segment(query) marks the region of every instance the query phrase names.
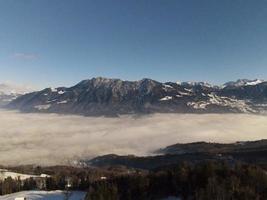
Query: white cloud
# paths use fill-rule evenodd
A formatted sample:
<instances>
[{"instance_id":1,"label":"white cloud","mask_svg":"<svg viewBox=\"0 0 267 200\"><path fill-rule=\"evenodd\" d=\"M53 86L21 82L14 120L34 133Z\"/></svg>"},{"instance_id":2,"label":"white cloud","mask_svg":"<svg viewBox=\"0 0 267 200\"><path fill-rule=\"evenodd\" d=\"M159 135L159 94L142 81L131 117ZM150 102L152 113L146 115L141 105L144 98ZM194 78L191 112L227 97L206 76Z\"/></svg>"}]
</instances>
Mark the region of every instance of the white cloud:
<instances>
[{"instance_id":1,"label":"white cloud","mask_svg":"<svg viewBox=\"0 0 267 200\"><path fill-rule=\"evenodd\" d=\"M20 84L13 83L9 81L5 81L7 82L0 83L0 94L1 92L8 95L14 93L23 94L31 92L35 90L34 86L27 85L23 84L19 85Z\"/></svg>"},{"instance_id":2,"label":"white cloud","mask_svg":"<svg viewBox=\"0 0 267 200\"><path fill-rule=\"evenodd\" d=\"M31 53L15 53L11 56L16 59L27 60L34 60L38 58L39 56L37 54Z\"/></svg>"},{"instance_id":3,"label":"white cloud","mask_svg":"<svg viewBox=\"0 0 267 200\"><path fill-rule=\"evenodd\" d=\"M181 143L198 141L229 142L244 140L254 140L267 138L267 116L248 115L240 114L208 114L204 115L190 114L158 114L137 118L125 116L119 118L89 117L49 114L24 114L12 111L2 111L0 113L0 163L13 165L22 164L42 164L46 165L59 164L63 164L74 158L91 158L95 156L111 153L122 154L148 155L155 150L176 143Z\"/></svg>"}]
</instances>

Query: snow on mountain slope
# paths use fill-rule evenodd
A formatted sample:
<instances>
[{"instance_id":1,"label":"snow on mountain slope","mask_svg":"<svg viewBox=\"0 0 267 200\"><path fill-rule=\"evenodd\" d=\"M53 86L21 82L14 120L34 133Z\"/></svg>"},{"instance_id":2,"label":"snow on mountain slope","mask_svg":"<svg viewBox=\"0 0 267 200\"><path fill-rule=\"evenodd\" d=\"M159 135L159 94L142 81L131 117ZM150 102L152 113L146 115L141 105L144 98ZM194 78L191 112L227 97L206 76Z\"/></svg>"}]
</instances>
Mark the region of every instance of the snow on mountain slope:
<instances>
[{"instance_id":1,"label":"snow on mountain slope","mask_svg":"<svg viewBox=\"0 0 267 200\"><path fill-rule=\"evenodd\" d=\"M214 87L218 87L206 82L201 82L189 81L187 82L181 82L180 84L184 86L201 86L210 88Z\"/></svg>"},{"instance_id":2,"label":"snow on mountain slope","mask_svg":"<svg viewBox=\"0 0 267 200\"><path fill-rule=\"evenodd\" d=\"M252 80L244 79L240 79L234 82L228 82L222 87L214 86L205 82L185 82L181 83L167 82L163 83L147 78L137 81L125 81L118 79L113 79L99 77L91 79L84 80L73 86L68 88L64 87L50 88L20 96L7 105L6 108L15 109L26 112L38 112L68 114L79 114L89 116L116 116L124 114L141 113L235 113L261 113L266 112L267 108L259 105L267 104L267 82L258 79Z\"/></svg>"},{"instance_id":3,"label":"snow on mountain slope","mask_svg":"<svg viewBox=\"0 0 267 200\"><path fill-rule=\"evenodd\" d=\"M236 81L231 81L224 84L223 87L239 87L243 86L256 85L264 82L264 80L256 79L252 80L246 79L239 79Z\"/></svg>"},{"instance_id":4,"label":"snow on mountain slope","mask_svg":"<svg viewBox=\"0 0 267 200\"><path fill-rule=\"evenodd\" d=\"M246 83L246 85L256 85L261 83L265 81L263 80L256 79L252 81Z\"/></svg>"},{"instance_id":5,"label":"snow on mountain slope","mask_svg":"<svg viewBox=\"0 0 267 200\"><path fill-rule=\"evenodd\" d=\"M77 191L72 191L68 193L64 191L56 190L58 191L24 191L7 195L0 196L0 200L14 200L15 198L24 197L28 200L65 200L68 194L68 200L84 200L86 194L85 192Z\"/></svg>"},{"instance_id":6,"label":"snow on mountain slope","mask_svg":"<svg viewBox=\"0 0 267 200\"><path fill-rule=\"evenodd\" d=\"M232 99L232 98L220 96L220 97L215 94L208 94L208 100L204 101L188 102L187 105L190 106L195 109L207 109L208 106L218 106L231 108L240 112L247 113L256 113L257 111L250 107L246 101L242 100Z\"/></svg>"}]
</instances>

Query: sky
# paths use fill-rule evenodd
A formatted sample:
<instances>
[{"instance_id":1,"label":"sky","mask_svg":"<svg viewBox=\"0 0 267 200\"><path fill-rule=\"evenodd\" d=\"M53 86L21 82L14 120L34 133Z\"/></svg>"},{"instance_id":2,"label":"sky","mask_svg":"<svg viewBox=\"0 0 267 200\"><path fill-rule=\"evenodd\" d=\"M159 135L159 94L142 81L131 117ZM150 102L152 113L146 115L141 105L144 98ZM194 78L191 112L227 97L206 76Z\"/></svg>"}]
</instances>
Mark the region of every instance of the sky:
<instances>
[{"instance_id":1,"label":"sky","mask_svg":"<svg viewBox=\"0 0 267 200\"><path fill-rule=\"evenodd\" d=\"M253 78L267 79L267 1L262 0L169 0L33 0L1 0L0 8L0 82L8 81L23 84L30 84L37 87L60 86L70 86L84 79L101 76L126 80L138 80L146 77L161 81L207 81L215 84L219 84L240 78Z\"/></svg>"}]
</instances>

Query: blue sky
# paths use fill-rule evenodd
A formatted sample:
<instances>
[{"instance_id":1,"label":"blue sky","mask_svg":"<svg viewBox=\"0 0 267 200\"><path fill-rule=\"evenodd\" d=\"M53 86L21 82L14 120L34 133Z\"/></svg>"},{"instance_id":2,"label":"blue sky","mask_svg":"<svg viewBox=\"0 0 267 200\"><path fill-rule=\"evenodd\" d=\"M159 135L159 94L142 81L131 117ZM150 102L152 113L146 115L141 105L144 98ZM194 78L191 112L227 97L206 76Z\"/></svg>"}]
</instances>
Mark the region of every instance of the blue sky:
<instances>
[{"instance_id":1,"label":"blue sky","mask_svg":"<svg viewBox=\"0 0 267 200\"><path fill-rule=\"evenodd\" d=\"M207 81L217 84L240 78L258 78L267 79L267 1L262 0L159 0L22 0L0 1L0 82L7 81L34 85L38 87L72 85L81 80L97 76L112 77L131 80L135 80L146 77L162 81L190 80Z\"/></svg>"}]
</instances>

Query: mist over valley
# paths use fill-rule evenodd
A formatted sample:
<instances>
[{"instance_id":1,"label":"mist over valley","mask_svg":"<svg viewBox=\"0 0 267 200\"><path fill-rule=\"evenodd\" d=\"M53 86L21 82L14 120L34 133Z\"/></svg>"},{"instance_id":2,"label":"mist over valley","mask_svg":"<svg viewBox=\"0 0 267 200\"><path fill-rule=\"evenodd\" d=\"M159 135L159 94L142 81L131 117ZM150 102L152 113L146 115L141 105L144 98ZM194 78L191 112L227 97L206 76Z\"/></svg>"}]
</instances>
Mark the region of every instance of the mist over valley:
<instances>
[{"instance_id":1,"label":"mist over valley","mask_svg":"<svg viewBox=\"0 0 267 200\"><path fill-rule=\"evenodd\" d=\"M176 143L186 143L202 141L226 143L238 141L258 140L266 138L267 123L267 116L261 115L241 114L155 114L142 116L124 115L116 118L98 117L86 117L71 115L45 114L28 114L15 111L0 110L0 122L1 120L0 133L1 138L0 145L0 163L4 165L38 164L43 165L70 164L75 160L88 159L98 156L112 153L122 155L132 154L141 156L146 155L153 155L154 151Z\"/></svg>"}]
</instances>

